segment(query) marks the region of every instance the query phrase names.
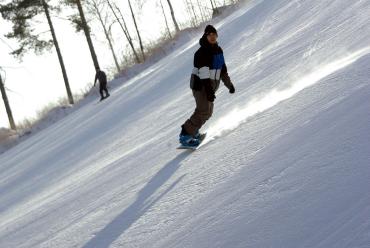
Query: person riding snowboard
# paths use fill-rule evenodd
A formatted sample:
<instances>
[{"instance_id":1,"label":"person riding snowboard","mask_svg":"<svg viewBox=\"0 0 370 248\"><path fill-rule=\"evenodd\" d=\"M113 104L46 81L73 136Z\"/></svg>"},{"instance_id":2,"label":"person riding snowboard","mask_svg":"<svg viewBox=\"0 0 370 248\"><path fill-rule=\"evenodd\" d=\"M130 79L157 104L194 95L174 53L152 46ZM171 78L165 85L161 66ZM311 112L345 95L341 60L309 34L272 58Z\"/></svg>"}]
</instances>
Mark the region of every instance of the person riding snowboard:
<instances>
[{"instance_id":1,"label":"person riding snowboard","mask_svg":"<svg viewBox=\"0 0 370 248\"><path fill-rule=\"evenodd\" d=\"M216 29L211 25L207 25L203 35L199 42L201 47L198 49L194 55L194 68L191 77L190 84L196 104L195 110L191 117L183 124L179 138L180 143L184 146L192 146L197 147L200 143L200 135L199 130L212 115L213 111L215 97L215 92L218 90L221 79L231 94L235 93L235 89L228 74L223 54L223 51L217 42L218 35Z\"/></svg>"},{"instance_id":2,"label":"person riding snowboard","mask_svg":"<svg viewBox=\"0 0 370 248\"><path fill-rule=\"evenodd\" d=\"M108 94L107 83L107 77L104 71L98 69L96 73L94 83L94 88L96 84L96 81L99 80L99 82L100 90L99 90L101 97L101 101L106 98L110 96L109 92ZM103 91L105 91L106 95L104 97Z\"/></svg>"}]
</instances>

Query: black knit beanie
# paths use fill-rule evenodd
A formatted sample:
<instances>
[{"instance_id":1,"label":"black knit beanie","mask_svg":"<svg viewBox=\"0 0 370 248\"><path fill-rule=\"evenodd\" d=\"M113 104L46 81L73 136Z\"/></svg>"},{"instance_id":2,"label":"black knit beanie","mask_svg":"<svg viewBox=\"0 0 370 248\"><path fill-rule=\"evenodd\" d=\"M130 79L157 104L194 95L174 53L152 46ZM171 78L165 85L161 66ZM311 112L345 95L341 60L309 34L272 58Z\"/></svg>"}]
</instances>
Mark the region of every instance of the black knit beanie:
<instances>
[{"instance_id":1,"label":"black knit beanie","mask_svg":"<svg viewBox=\"0 0 370 248\"><path fill-rule=\"evenodd\" d=\"M207 25L205 29L204 34L207 35L211 33L216 33L214 34L218 35L217 32L217 30L211 25Z\"/></svg>"}]
</instances>

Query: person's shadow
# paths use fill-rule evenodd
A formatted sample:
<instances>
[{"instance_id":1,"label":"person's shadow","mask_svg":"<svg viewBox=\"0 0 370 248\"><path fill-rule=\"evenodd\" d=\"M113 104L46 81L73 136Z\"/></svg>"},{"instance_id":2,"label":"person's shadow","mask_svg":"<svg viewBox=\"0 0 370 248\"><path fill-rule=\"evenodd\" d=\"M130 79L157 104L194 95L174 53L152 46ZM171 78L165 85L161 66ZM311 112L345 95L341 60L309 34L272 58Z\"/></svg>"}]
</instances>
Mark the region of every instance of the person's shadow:
<instances>
[{"instance_id":1,"label":"person's shadow","mask_svg":"<svg viewBox=\"0 0 370 248\"><path fill-rule=\"evenodd\" d=\"M173 189L185 176L184 174L173 183L162 193L154 199L149 198L175 173L180 166L181 163L190 153L186 151L180 154L164 166L146 185L138 194L138 196L134 203L133 203L98 233L87 243L82 248L104 248L108 247L132 225L151 207L165 195Z\"/></svg>"}]
</instances>

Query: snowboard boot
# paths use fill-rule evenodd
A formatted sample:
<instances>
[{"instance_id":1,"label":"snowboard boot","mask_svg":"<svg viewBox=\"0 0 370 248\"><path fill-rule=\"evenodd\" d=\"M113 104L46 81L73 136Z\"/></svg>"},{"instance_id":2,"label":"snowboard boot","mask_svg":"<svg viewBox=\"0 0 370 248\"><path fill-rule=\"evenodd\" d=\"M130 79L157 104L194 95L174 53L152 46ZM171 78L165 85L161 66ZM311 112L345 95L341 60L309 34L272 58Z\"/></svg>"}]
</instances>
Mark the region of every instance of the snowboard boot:
<instances>
[{"instance_id":1,"label":"snowboard boot","mask_svg":"<svg viewBox=\"0 0 370 248\"><path fill-rule=\"evenodd\" d=\"M181 145L186 146L193 147L197 147L200 143L199 139L198 139L187 133L185 129L182 126L182 130L179 136L179 141Z\"/></svg>"},{"instance_id":2,"label":"snowboard boot","mask_svg":"<svg viewBox=\"0 0 370 248\"><path fill-rule=\"evenodd\" d=\"M193 136L189 135L180 135L180 136L179 140L181 145L191 147L195 147L199 146L200 143L199 140L194 138Z\"/></svg>"}]
</instances>

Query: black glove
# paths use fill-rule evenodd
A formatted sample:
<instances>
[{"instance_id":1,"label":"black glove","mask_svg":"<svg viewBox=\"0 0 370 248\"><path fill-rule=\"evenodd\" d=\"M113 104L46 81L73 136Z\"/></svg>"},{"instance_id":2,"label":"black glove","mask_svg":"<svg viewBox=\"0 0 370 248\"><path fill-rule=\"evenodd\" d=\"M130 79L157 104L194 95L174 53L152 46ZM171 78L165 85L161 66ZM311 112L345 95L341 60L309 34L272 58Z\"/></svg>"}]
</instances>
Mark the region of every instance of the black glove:
<instances>
[{"instance_id":1,"label":"black glove","mask_svg":"<svg viewBox=\"0 0 370 248\"><path fill-rule=\"evenodd\" d=\"M213 89L211 85L211 81L209 79L204 82L205 92L206 90L207 100L210 102L214 102L214 101L216 97L215 95L215 91Z\"/></svg>"},{"instance_id":2,"label":"black glove","mask_svg":"<svg viewBox=\"0 0 370 248\"><path fill-rule=\"evenodd\" d=\"M231 94L235 93L235 89L234 85L230 85L232 86L229 88L229 93Z\"/></svg>"}]
</instances>

